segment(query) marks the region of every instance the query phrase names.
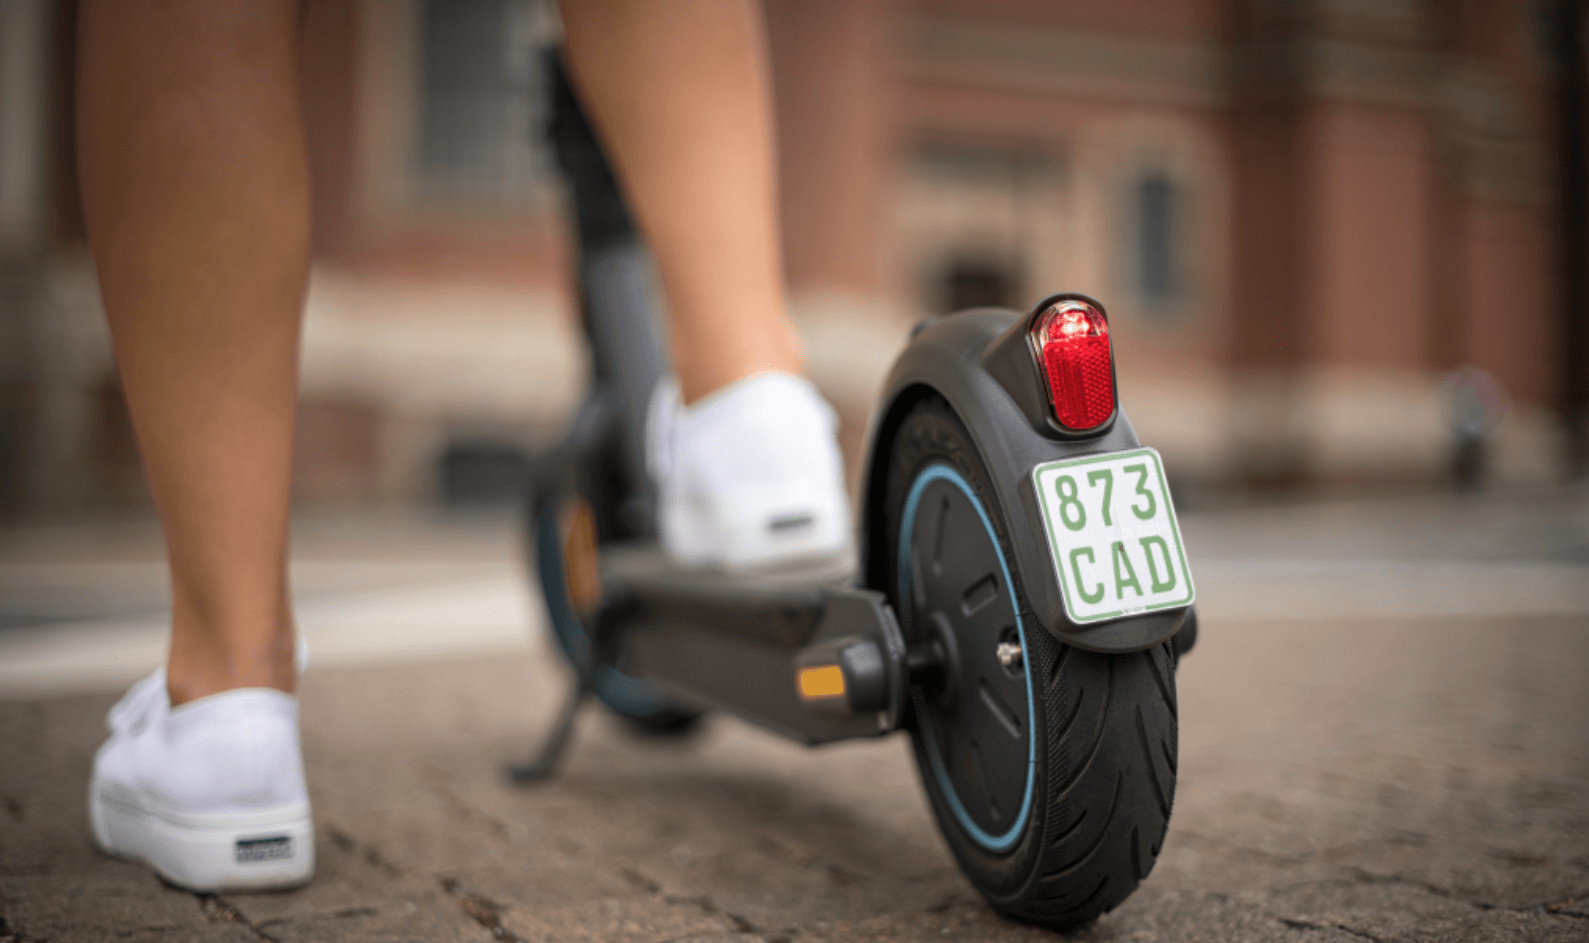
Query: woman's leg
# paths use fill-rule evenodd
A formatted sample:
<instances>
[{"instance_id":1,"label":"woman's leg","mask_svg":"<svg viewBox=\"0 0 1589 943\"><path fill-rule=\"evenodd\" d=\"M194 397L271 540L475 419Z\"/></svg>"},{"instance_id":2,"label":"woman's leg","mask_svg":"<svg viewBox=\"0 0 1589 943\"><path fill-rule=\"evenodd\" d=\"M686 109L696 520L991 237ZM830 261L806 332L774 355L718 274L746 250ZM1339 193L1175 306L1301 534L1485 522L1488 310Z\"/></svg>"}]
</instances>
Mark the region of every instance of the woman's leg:
<instances>
[{"instance_id":1,"label":"woman's leg","mask_svg":"<svg viewBox=\"0 0 1589 943\"><path fill-rule=\"evenodd\" d=\"M290 472L301 308L308 268L309 198L297 75L299 8L298 0L83 0L78 57L78 143L84 209L122 382L153 494L165 528L173 585L173 623L167 682L173 705L241 686L293 690L293 630L286 576Z\"/></svg>"},{"instance_id":2,"label":"woman's leg","mask_svg":"<svg viewBox=\"0 0 1589 943\"><path fill-rule=\"evenodd\" d=\"M773 371L799 373L802 365L799 343L784 313L766 47L759 5L750 0L562 0L568 65L622 180L639 223L653 247L669 299L675 362L685 403L752 374Z\"/></svg>"},{"instance_id":3,"label":"woman's leg","mask_svg":"<svg viewBox=\"0 0 1589 943\"><path fill-rule=\"evenodd\" d=\"M802 367L800 346L784 309L775 185L767 49L759 6L752 0L562 0L569 67L655 254L669 300L674 357L684 409L667 392L654 398L648 425L651 466L658 483L660 540L675 560L692 565L755 567L845 550L849 523L834 413L810 384L796 376Z\"/></svg>"}]
</instances>

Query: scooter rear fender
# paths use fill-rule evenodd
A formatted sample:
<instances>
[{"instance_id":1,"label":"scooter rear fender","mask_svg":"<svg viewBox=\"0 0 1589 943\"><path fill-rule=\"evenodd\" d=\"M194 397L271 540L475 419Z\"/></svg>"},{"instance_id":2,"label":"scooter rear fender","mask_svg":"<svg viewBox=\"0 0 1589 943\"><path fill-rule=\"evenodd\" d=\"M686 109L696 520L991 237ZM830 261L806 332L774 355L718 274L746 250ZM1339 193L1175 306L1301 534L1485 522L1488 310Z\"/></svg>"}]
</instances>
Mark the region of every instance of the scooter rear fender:
<instances>
[{"instance_id":1,"label":"scooter rear fender","mask_svg":"<svg viewBox=\"0 0 1589 943\"><path fill-rule=\"evenodd\" d=\"M895 362L884 387L883 406L873 426L860 500L860 535L861 575L868 586L886 592L892 587L885 554L877 550L892 538L885 531L884 494L893 440L910 408L933 394L943 397L968 429L988 472L1007 525L1015 569L1038 621L1058 640L1085 650L1108 653L1136 652L1170 639L1182 625L1191 606L1080 626L1069 619L1057 581L1031 476L1032 469L1043 462L1132 449L1140 444L1123 410L1118 409L1106 431L1093 437L1067 437L1038 427L1032 403L1019 404L1007 386L1030 401L1032 389L1041 390L1034 361L1031 377L1011 376L1010 360L986 357L991 344L1024 317L1008 309L975 309L936 319L921 327ZM992 370L1003 372L1003 384Z\"/></svg>"}]
</instances>

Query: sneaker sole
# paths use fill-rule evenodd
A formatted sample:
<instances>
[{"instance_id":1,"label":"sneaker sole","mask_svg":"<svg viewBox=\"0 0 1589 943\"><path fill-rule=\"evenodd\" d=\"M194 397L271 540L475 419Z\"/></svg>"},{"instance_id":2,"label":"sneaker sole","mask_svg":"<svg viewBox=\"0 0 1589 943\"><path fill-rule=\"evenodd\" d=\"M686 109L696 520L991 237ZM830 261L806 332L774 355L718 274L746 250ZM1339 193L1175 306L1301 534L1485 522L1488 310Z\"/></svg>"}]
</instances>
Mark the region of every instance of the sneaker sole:
<instances>
[{"instance_id":1,"label":"sneaker sole","mask_svg":"<svg viewBox=\"0 0 1589 943\"><path fill-rule=\"evenodd\" d=\"M147 865L169 883L197 892L246 891L282 889L303 885L312 878L315 865L314 835L309 803L304 802L239 813L182 814L145 808L137 795L127 795L107 783L95 783L90 800L90 815L96 845L107 854Z\"/></svg>"}]
</instances>

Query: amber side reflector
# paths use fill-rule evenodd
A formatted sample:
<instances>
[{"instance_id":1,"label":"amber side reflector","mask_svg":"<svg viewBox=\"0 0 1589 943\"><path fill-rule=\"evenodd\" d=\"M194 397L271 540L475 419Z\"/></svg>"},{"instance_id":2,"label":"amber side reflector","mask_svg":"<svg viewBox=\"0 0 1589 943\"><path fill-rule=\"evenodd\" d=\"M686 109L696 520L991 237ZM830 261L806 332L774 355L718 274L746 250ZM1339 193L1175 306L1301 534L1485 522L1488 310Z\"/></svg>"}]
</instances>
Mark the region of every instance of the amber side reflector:
<instances>
[{"instance_id":1,"label":"amber side reflector","mask_svg":"<svg viewBox=\"0 0 1589 943\"><path fill-rule=\"evenodd\" d=\"M839 697L845 695L845 683L842 669L837 665L827 665L800 669L797 678L799 693L803 699L813 699Z\"/></svg>"},{"instance_id":2,"label":"amber side reflector","mask_svg":"<svg viewBox=\"0 0 1589 943\"><path fill-rule=\"evenodd\" d=\"M563 539L563 552L564 574L568 596L577 613L582 617L588 617L596 611L601 599L596 523L592 508L582 497L575 495L566 499L561 510L559 523Z\"/></svg>"}]
</instances>

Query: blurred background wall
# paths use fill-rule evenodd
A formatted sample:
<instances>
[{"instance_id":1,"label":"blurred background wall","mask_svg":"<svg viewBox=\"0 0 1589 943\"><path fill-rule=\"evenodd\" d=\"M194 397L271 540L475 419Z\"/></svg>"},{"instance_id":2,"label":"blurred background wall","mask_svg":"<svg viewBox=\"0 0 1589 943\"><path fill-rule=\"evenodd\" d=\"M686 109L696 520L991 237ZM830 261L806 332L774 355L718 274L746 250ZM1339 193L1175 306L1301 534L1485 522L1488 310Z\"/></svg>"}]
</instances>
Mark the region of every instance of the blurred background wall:
<instances>
[{"instance_id":1,"label":"blurred background wall","mask_svg":"<svg viewBox=\"0 0 1589 943\"><path fill-rule=\"evenodd\" d=\"M916 319L970 305L1028 306L1051 290L1088 291L1110 310L1123 401L1143 439L1161 449L1181 493L1192 500L1257 494L1553 483L1584 472L1585 279L1582 12L1569 0L769 0L790 299L818 382L843 412L848 446L857 450L881 374ZM527 455L553 438L585 382L561 189L538 129L543 119L541 52L558 35L554 11L536 0L309 0L303 74L315 195L315 265L308 297L296 486L303 502L423 503L509 496ZM73 4L67 0L0 0L0 507L11 517L65 516L148 502L114 371L75 195L72 143Z\"/></svg>"}]
</instances>

